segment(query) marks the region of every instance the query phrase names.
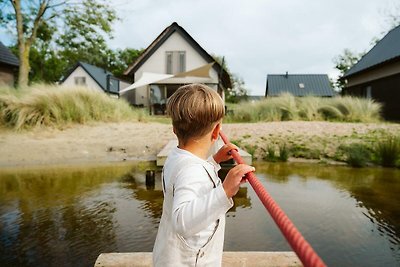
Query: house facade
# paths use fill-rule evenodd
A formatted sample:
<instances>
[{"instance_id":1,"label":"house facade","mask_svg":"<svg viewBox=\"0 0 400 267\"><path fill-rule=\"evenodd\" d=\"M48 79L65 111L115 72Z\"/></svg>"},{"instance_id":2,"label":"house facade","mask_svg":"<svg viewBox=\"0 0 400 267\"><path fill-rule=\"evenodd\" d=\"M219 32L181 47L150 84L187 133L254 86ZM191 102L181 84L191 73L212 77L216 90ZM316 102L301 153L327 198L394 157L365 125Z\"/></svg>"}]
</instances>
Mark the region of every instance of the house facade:
<instances>
[{"instance_id":1,"label":"house facade","mask_svg":"<svg viewBox=\"0 0 400 267\"><path fill-rule=\"evenodd\" d=\"M5 46L0 41L0 84L6 85L9 86L14 86L15 82L15 75L17 72L19 65L19 61L17 57Z\"/></svg>"},{"instance_id":2,"label":"house facade","mask_svg":"<svg viewBox=\"0 0 400 267\"><path fill-rule=\"evenodd\" d=\"M104 92L108 93L111 97L119 98L119 91L129 86L130 83L122 81L114 77L111 72L105 70L101 68L83 62L79 62L72 68L71 68L64 78L59 82L63 85L68 86L81 86L89 88L100 92Z\"/></svg>"},{"instance_id":3,"label":"house facade","mask_svg":"<svg viewBox=\"0 0 400 267\"><path fill-rule=\"evenodd\" d=\"M289 93L297 97L308 96L328 97L332 97L336 95L336 93L333 89L329 80L328 75L324 74L288 74L286 71L286 74L267 74L266 91L265 96L268 97L278 96L284 93Z\"/></svg>"},{"instance_id":4,"label":"house facade","mask_svg":"<svg viewBox=\"0 0 400 267\"><path fill-rule=\"evenodd\" d=\"M347 71L343 77L345 84L342 94L370 98L383 104L383 118L390 120L400 120L400 26L397 26L388 33L366 54L351 68Z\"/></svg>"},{"instance_id":5,"label":"house facade","mask_svg":"<svg viewBox=\"0 0 400 267\"><path fill-rule=\"evenodd\" d=\"M122 95L133 105L151 107L155 105L164 106L168 98L182 85L192 83L203 83L218 91L223 98L224 88L231 88L231 82L228 74L187 32L175 22L168 27L151 43L131 66L126 70L124 74L130 77L136 83L144 84L126 92Z\"/></svg>"}]
</instances>

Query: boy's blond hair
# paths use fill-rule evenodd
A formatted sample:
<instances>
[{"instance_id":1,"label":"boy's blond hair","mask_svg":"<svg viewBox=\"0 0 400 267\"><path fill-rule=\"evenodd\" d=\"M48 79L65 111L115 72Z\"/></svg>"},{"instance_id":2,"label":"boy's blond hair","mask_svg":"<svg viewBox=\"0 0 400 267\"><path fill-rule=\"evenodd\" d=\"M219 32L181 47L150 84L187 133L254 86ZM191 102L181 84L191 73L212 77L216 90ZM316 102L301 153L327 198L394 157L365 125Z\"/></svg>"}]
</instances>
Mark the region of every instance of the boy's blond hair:
<instances>
[{"instance_id":1,"label":"boy's blond hair","mask_svg":"<svg viewBox=\"0 0 400 267\"><path fill-rule=\"evenodd\" d=\"M216 122L218 122L224 117L224 105L222 100L218 93L206 85L200 84L191 84L180 87L169 99L167 105L167 113L171 118L175 133L180 141L185 145L190 138L201 137L212 130Z\"/></svg>"}]
</instances>

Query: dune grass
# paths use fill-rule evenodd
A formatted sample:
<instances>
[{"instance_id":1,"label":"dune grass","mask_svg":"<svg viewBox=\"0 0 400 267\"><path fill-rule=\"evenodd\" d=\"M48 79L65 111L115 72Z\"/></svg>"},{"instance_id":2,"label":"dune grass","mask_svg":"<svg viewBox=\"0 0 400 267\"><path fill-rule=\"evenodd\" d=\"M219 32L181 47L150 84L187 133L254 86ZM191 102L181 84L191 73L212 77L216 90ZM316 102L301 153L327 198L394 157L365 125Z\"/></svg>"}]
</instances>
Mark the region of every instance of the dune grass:
<instances>
[{"instance_id":1,"label":"dune grass","mask_svg":"<svg viewBox=\"0 0 400 267\"><path fill-rule=\"evenodd\" d=\"M351 97L351 96L328 98L323 98L311 96L303 97L295 97L291 94L285 93L278 97L271 97L263 100L251 102L243 102L231 107L231 112L226 115L226 122L248 122L271 121L306 120L307 121L319 121L323 120L330 121L357 122L376 122L381 120L381 113L382 105L370 99Z\"/></svg>"},{"instance_id":2,"label":"dune grass","mask_svg":"<svg viewBox=\"0 0 400 267\"><path fill-rule=\"evenodd\" d=\"M135 109L131 108L127 102L121 99L113 99L106 94L82 87L68 87L53 85L38 84L24 89L0 88L0 126L11 128L18 130L41 126L52 126L59 127L74 123L84 124L89 122L100 121L108 122L129 121L141 121L147 116L144 110Z\"/></svg>"},{"instance_id":3,"label":"dune grass","mask_svg":"<svg viewBox=\"0 0 400 267\"><path fill-rule=\"evenodd\" d=\"M377 160L382 166L389 167L393 167L397 165L400 167L400 136L392 135L388 135L384 138L380 140L376 143L374 151L375 151Z\"/></svg>"}]
</instances>

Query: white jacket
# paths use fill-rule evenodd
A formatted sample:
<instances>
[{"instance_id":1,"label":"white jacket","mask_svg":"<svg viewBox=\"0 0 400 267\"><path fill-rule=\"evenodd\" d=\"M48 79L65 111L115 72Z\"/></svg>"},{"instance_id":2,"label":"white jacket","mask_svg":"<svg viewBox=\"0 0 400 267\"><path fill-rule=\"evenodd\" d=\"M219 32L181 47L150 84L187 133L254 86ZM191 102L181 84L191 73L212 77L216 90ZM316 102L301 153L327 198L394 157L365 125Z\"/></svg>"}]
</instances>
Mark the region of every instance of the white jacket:
<instances>
[{"instance_id":1,"label":"white jacket","mask_svg":"<svg viewBox=\"0 0 400 267\"><path fill-rule=\"evenodd\" d=\"M162 215L153 251L153 263L155 267L180 266L221 266L224 239L225 219L225 214L233 204L232 199L228 199L217 174L220 167L211 157L208 162L182 149L174 148L168 157L164 166L162 177L163 183L164 198Z\"/></svg>"}]
</instances>

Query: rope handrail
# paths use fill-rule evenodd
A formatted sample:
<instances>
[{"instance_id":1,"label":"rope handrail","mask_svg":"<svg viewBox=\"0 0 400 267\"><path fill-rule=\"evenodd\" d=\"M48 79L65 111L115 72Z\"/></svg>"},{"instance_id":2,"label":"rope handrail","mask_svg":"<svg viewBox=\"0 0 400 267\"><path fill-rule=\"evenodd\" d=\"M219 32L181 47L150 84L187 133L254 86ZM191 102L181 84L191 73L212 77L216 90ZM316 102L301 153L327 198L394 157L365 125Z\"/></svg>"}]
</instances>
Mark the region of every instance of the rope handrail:
<instances>
[{"instance_id":1,"label":"rope handrail","mask_svg":"<svg viewBox=\"0 0 400 267\"><path fill-rule=\"evenodd\" d=\"M305 267L322 267L326 266L322 260L313 249L309 243L308 243L283 211L266 190L252 171L246 175L246 178L269 213L284 236ZM238 164L244 164L244 161L236 150L232 150L231 152L234 159ZM220 130L220 135L225 144L229 143L227 136Z\"/></svg>"}]
</instances>

